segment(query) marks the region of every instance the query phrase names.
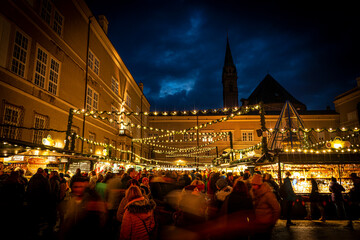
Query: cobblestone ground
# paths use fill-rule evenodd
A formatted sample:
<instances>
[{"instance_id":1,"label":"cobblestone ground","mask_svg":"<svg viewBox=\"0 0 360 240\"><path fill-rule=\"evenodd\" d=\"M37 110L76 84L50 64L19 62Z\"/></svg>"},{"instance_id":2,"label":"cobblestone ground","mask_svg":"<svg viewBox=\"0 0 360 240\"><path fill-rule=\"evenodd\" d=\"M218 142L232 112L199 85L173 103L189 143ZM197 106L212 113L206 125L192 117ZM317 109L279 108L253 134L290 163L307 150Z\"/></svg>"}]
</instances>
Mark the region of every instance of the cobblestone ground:
<instances>
[{"instance_id":1,"label":"cobblestone ground","mask_svg":"<svg viewBox=\"0 0 360 240\"><path fill-rule=\"evenodd\" d=\"M354 230L344 227L347 225L347 221L329 220L324 223L320 221L298 220L292 221L297 225L286 228L286 221L280 220L277 224L273 232L272 239L275 240L323 240L321 239L328 240L360 240L360 221L354 221L353 224Z\"/></svg>"}]
</instances>

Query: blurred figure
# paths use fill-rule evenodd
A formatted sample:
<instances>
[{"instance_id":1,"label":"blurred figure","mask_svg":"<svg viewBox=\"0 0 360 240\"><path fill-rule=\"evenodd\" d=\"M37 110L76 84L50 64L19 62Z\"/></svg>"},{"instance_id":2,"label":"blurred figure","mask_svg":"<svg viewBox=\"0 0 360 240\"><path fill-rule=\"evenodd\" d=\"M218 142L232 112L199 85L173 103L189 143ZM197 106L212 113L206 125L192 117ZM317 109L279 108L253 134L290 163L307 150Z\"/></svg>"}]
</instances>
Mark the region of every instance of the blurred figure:
<instances>
[{"instance_id":1,"label":"blurred figure","mask_svg":"<svg viewBox=\"0 0 360 240\"><path fill-rule=\"evenodd\" d=\"M193 181L192 181L190 185L192 185L197 186L195 187L199 190L197 191L204 193L205 191L205 183L202 181L197 179L197 178Z\"/></svg>"},{"instance_id":2,"label":"blurred figure","mask_svg":"<svg viewBox=\"0 0 360 240\"><path fill-rule=\"evenodd\" d=\"M276 197L279 202L281 202L282 199L279 192L279 186L274 180L271 174L267 173L265 173L264 178L264 182L266 182L271 187L272 191Z\"/></svg>"},{"instance_id":3,"label":"blurred figure","mask_svg":"<svg viewBox=\"0 0 360 240\"><path fill-rule=\"evenodd\" d=\"M95 189L96 184L97 180L97 176L95 171L91 171L89 175L89 188L94 189Z\"/></svg>"},{"instance_id":4,"label":"blurred figure","mask_svg":"<svg viewBox=\"0 0 360 240\"><path fill-rule=\"evenodd\" d=\"M232 172L228 172L226 175L226 180L229 186L233 186L234 184L234 177Z\"/></svg>"},{"instance_id":5,"label":"blurred figure","mask_svg":"<svg viewBox=\"0 0 360 240\"><path fill-rule=\"evenodd\" d=\"M106 219L106 206L99 195L92 189L88 188L89 182L88 178L78 176L73 178L70 186L71 190L71 196L62 210L64 211L64 222L62 223L61 230L60 239L68 240L69 239L101 239L104 235L104 227Z\"/></svg>"},{"instance_id":6,"label":"blurred figure","mask_svg":"<svg viewBox=\"0 0 360 240\"><path fill-rule=\"evenodd\" d=\"M124 198L125 194L125 189L123 185L120 173L116 173L115 176L108 181L105 192L105 200L107 204L108 213L107 228L107 233L110 237L112 239L118 238L115 236L118 236L119 232L119 225L117 220L116 219L116 213L118 209L120 203L123 198Z\"/></svg>"},{"instance_id":7,"label":"blurred figure","mask_svg":"<svg viewBox=\"0 0 360 240\"><path fill-rule=\"evenodd\" d=\"M311 183L312 187L310 195L310 207L311 208L307 209L307 215L306 219L310 220L313 219L312 216L312 210L315 210L313 209L318 208L320 212L321 216L322 217L318 220L325 222L324 209L324 208L321 201L321 197L319 193L318 186L318 185L315 179L313 178L311 178Z\"/></svg>"},{"instance_id":8,"label":"blurred figure","mask_svg":"<svg viewBox=\"0 0 360 240\"><path fill-rule=\"evenodd\" d=\"M97 181L95 188L96 192L100 195L103 200L105 201L105 193L109 180L113 178L113 174L111 172L107 172L104 179L101 182Z\"/></svg>"},{"instance_id":9,"label":"blurred figure","mask_svg":"<svg viewBox=\"0 0 360 240\"><path fill-rule=\"evenodd\" d=\"M57 171L51 171L50 176L49 174L50 190L49 210L49 228L52 229L54 228L56 223L58 219L58 214L57 208L60 201L60 180L59 175Z\"/></svg>"},{"instance_id":10,"label":"blurred figure","mask_svg":"<svg viewBox=\"0 0 360 240\"><path fill-rule=\"evenodd\" d=\"M353 229L353 225L352 221L359 218L360 214L360 177L358 177L356 173L351 173L350 176L353 183L353 187L350 190L350 202L349 221L346 227Z\"/></svg>"},{"instance_id":11,"label":"blurred figure","mask_svg":"<svg viewBox=\"0 0 360 240\"><path fill-rule=\"evenodd\" d=\"M255 173L252 179L252 192L254 203L255 214L256 220L255 219L256 229L256 234L254 235L254 239L271 239L272 230L280 216L281 209L279 203L276 198L268 184L263 183L261 175Z\"/></svg>"},{"instance_id":12,"label":"blurred figure","mask_svg":"<svg viewBox=\"0 0 360 240\"><path fill-rule=\"evenodd\" d=\"M63 173L61 173L59 174L60 182L60 201L63 201L67 195L69 190L69 186L67 181Z\"/></svg>"},{"instance_id":13,"label":"blurred figure","mask_svg":"<svg viewBox=\"0 0 360 240\"><path fill-rule=\"evenodd\" d=\"M2 233L9 232L15 232L19 229L15 226L23 226L20 224L26 224L24 220L22 223L23 217L22 213L24 200L25 190L24 184L20 183L19 175L18 171L11 171L9 176L3 183L0 188L0 203L2 207L1 219L1 223L0 228L2 231ZM16 222L19 224L14 224Z\"/></svg>"},{"instance_id":14,"label":"blurred figure","mask_svg":"<svg viewBox=\"0 0 360 240\"><path fill-rule=\"evenodd\" d=\"M285 173L286 177L282 186L283 197L284 201L284 214L287 220L286 226L288 227L290 226L297 225L291 221L291 217L293 204L297 197L293 189L293 187L290 179L291 173L288 171Z\"/></svg>"},{"instance_id":15,"label":"blurred figure","mask_svg":"<svg viewBox=\"0 0 360 240\"><path fill-rule=\"evenodd\" d=\"M332 177L331 180L329 188L329 190L331 193L332 202L333 202L336 208L337 216L340 219L347 219L344 205L344 201L343 197L342 192L345 191L344 187L337 182L336 178Z\"/></svg>"},{"instance_id":16,"label":"blurred figure","mask_svg":"<svg viewBox=\"0 0 360 240\"><path fill-rule=\"evenodd\" d=\"M149 199L151 199L152 198L151 193L150 187L149 180L147 177L144 177L141 179L142 181L140 185L140 187L143 193L143 195Z\"/></svg>"},{"instance_id":17,"label":"blurred figure","mask_svg":"<svg viewBox=\"0 0 360 240\"><path fill-rule=\"evenodd\" d=\"M251 175L249 171L247 170L244 172L243 179L244 182L248 188L249 192L250 191L252 186L251 183Z\"/></svg>"},{"instance_id":18,"label":"blurred figure","mask_svg":"<svg viewBox=\"0 0 360 240\"><path fill-rule=\"evenodd\" d=\"M125 196L127 203L125 207L125 211L123 217L120 233L120 239L141 239L145 240L150 239L151 233L155 226L155 222L153 212L156 206L154 201L148 200L142 196L141 191L138 186L132 185L126 190Z\"/></svg>"},{"instance_id":19,"label":"blurred figure","mask_svg":"<svg viewBox=\"0 0 360 240\"><path fill-rule=\"evenodd\" d=\"M50 205L49 205L51 197L50 192L50 184L48 179L44 176L45 172L43 168L38 168L37 173L32 176L29 181L28 187L26 193L26 198L28 206L29 213L32 218L29 222L30 236L34 238L38 238L43 237L46 231L48 230L47 227L49 221Z\"/></svg>"},{"instance_id":20,"label":"blurred figure","mask_svg":"<svg viewBox=\"0 0 360 240\"><path fill-rule=\"evenodd\" d=\"M255 219L255 213L253 205L252 200L247 187L244 182L240 180L236 180L232 191L227 197L224 202L221 209L221 215L225 217L225 219L221 218L221 220L225 226L225 232L221 232L220 238L223 233L225 239L248 239L250 233L251 225Z\"/></svg>"}]
</instances>

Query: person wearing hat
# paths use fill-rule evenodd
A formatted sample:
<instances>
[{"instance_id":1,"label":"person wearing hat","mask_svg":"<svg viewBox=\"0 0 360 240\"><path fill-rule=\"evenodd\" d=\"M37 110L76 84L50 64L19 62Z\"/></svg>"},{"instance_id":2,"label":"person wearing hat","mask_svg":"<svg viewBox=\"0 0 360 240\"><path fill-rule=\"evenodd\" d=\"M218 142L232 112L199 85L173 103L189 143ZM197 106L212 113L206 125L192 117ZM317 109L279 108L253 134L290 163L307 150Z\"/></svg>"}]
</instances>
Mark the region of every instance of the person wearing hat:
<instances>
[{"instance_id":1,"label":"person wearing hat","mask_svg":"<svg viewBox=\"0 0 360 240\"><path fill-rule=\"evenodd\" d=\"M218 201L220 201L220 205L222 205L222 203L225 199L231 192L232 191L232 187L227 185L229 184L225 178L219 178L216 182L216 186L218 190L215 194L217 202Z\"/></svg>"},{"instance_id":2,"label":"person wearing hat","mask_svg":"<svg viewBox=\"0 0 360 240\"><path fill-rule=\"evenodd\" d=\"M262 176L259 174L254 174L251 182L252 186L251 193L253 197L253 200L255 212L256 235L255 233L254 239L271 239L272 230L280 216L281 209L276 197L269 185L267 183L263 183Z\"/></svg>"},{"instance_id":3,"label":"person wearing hat","mask_svg":"<svg viewBox=\"0 0 360 240\"><path fill-rule=\"evenodd\" d=\"M286 179L285 177L284 182L281 188L282 188L283 195L284 201L284 214L287 220L286 226L288 227L296 224L291 221L291 216L293 204L297 197L293 189L293 187L290 179L291 173L288 171L286 171L285 176L286 174Z\"/></svg>"}]
</instances>

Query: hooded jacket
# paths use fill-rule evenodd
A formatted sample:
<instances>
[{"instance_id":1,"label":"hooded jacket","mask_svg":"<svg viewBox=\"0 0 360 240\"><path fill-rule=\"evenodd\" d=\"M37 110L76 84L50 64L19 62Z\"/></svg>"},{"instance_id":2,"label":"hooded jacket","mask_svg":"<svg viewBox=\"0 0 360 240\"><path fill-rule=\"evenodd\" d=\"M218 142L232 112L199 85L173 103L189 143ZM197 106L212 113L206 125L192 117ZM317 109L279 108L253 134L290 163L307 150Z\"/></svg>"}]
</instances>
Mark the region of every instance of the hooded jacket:
<instances>
[{"instance_id":1,"label":"hooded jacket","mask_svg":"<svg viewBox=\"0 0 360 240\"><path fill-rule=\"evenodd\" d=\"M255 211L256 221L257 222L261 224L272 226L275 225L276 221L279 219L281 211L279 203L276 198L270 187L267 183L263 183L258 190L256 190L252 189L253 198Z\"/></svg>"},{"instance_id":2,"label":"hooded jacket","mask_svg":"<svg viewBox=\"0 0 360 240\"><path fill-rule=\"evenodd\" d=\"M144 197L140 197L129 202L125 207L125 214L124 212L120 233L120 239L141 239L145 240L149 239L149 233L154 229L155 225L153 211L156 205L153 200L148 200Z\"/></svg>"}]
</instances>

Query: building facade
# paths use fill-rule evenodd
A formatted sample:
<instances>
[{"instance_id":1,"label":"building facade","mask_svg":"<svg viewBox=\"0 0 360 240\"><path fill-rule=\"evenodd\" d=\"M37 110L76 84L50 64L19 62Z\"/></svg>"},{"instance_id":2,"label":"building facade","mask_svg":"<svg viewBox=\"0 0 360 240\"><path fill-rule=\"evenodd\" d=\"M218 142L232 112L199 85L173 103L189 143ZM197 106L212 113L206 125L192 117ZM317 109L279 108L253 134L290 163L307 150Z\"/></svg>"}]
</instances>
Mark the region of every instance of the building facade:
<instances>
[{"instance_id":1,"label":"building facade","mask_svg":"<svg viewBox=\"0 0 360 240\"><path fill-rule=\"evenodd\" d=\"M147 117L134 115L128 116L112 114L119 111L136 112L149 111L150 105L143 93L143 84L137 84L109 39L107 35L108 22L105 16L95 17L84 1L72 1L28 0L11 1L6 0L0 2L0 91L1 103L0 110L1 132L1 140L14 140L34 144L42 144L42 139L50 135L58 149L63 148L70 110L85 109L81 114L73 114L71 130L78 135L75 146L74 152L95 155L104 155L104 147L93 143L101 143L110 144L118 149L127 150L133 149L135 153L146 157L149 153L149 149L137 143L132 144L131 138L146 136L146 132L115 123L115 120L145 125L148 121ZM97 111L104 111L112 113L107 117L112 121L102 120L96 117ZM129 158L128 154L117 151L112 151L112 156L124 159ZM88 112L88 116L84 116L83 112ZM37 129L52 129L47 131ZM90 140L85 143L82 139Z\"/></svg>"}]
</instances>

